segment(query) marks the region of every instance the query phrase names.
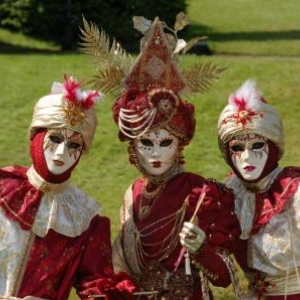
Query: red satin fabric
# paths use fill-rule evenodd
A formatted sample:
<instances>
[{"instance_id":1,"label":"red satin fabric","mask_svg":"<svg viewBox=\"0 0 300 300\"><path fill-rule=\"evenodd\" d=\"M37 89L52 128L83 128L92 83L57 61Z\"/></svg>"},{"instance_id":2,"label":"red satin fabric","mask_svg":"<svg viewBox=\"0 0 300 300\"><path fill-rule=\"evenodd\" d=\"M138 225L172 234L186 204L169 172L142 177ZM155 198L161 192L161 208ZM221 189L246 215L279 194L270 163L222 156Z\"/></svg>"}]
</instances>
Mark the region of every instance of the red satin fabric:
<instances>
[{"instance_id":1,"label":"red satin fabric","mask_svg":"<svg viewBox=\"0 0 300 300\"><path fill-rule=\"evenodd\" d=\"M128 275L124 273L116 276L113 272L111 256L111 245L110 222L108 218L97 215L92 219L88 229L79 236L71 238L50 230L44 238L36 236L31 246L28 250L28 261L21 279L21 285L17 297L33 296L48 299L67 300L72 286L76 289L77 293L81 299L88 299L89 294L108 294L107 299L127 299L136 288L132 283ZM0 205L7 217L19 223L23 230L30 230L40 203L42 193L32 186L28 181L26 176L27 168L19 167L8 167L0 170L0 192L1 196Z\"/></svg>"},{"instance_id":2,"label":"red satin fabric","mask_svg":"<svg viewBox=\"0 0 300 300\"><path fill-rule=\"evenodd\" d=\"M38 190L30 184L27 178L26 173L28 169L23 167L16 166L13 166L0 169L0 206L4 211L7 217L19 223L23 230L30 230L32 224L33 224L35 215L39 206L42 194L42 192Z\"/></svg>"},{"instance_id":3,"label":"red satin fabric","mask_svg":"<svg viewBox=\"0 0 300 300\"><path fill-rule=\"evenodd\" d=\"M161 258L156 255L159 250L159 245L154 245L165 238L175 225L174 222L165 222L158 223L156 222L175 212L181 208L186 198L188 197L186 214L184 220L189 221L194 212L199 197L204 183L208 188L207 195L197 214L198 218L198 225L207 233L207 241L202 247L198 254L193 257L204 269L212 273L217 274L217 278L211 279L213 285L225 287L231 283L230 275L222 259L215 253L216 247L227 247L230 252L237 247L237 243L240 233L239 223L236 217L233 213L234 209L233 195L226 189L197 175L190 173L182 173L172 179L152 205L151 211L147 216L140 220L138 217L139 206L142 198L142 191L144 182L143 178L137 180L133 185L133 206L136 225L139 230L144 229L151 224L157 223L157 231L146 238L142 239L142 243L153 244L147 248L147 252L153 255L153 259L157 261ZM182 248L181 244L178 242L173 252L165 259L159 263L164 269L173 270ZM201 291L196 290L192 298L188 299L200 299ZM184 268L184 258L179 267ZM149 264L150 260L145 257L142 258ZM147 235L147 232L142 233Z\"/></svg>"},{"instance_id":4,"label":"red satin fabric","mask_svg":"<svg viewBox=\"0 0 300 300\"><path fill-rule=\"evenodd\" d=\"M266 192L256 195L256 210L254 219L253 226L252 234L256 233L260 228L262 226L268 223L273 216L279 213L283 210L284 206L289 199L293 196L297 189L299 185L300 181L300 169L295 167L286 167L278 176L271 186Z\"/></svg>"}]
</instances>

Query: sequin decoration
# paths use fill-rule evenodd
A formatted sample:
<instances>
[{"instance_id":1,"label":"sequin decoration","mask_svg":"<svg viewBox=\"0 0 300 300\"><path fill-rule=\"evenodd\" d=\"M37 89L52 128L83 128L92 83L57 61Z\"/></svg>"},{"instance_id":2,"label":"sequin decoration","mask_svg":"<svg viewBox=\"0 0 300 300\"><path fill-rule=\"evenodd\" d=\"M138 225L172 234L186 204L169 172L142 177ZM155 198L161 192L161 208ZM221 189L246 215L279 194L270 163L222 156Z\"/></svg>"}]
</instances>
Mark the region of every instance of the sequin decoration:
<instances>
[{"instance_id":1,"label":"sequin decoration","mask_svg":"<svg viewBox=\"0 0 300 300\"><path fill-rule=\"evenodd\" d=\"M73 127L76 126L83 124L84 119L86 118L86 114L84 111L83 107L79 104L72 103L68 101L67 100L63 108L64 112L64 118L68 121L69 125Z\"/></svg>"}]
</instances>

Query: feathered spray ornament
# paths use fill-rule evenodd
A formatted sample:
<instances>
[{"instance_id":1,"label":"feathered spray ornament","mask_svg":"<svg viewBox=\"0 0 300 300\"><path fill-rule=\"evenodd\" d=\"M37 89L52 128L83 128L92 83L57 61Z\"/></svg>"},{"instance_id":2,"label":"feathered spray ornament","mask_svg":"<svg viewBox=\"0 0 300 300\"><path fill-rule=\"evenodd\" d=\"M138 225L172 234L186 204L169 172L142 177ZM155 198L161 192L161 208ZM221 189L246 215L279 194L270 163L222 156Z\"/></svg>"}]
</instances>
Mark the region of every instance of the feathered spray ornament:
<instances>
[{"instance_id":1,"label":"feathered spray ornament","mask_svg":"<svg viewBox=\"0 0 300 300\"><path fill-rule=\"evenodd\" d=\"M182 39L178 39L177 33L190 23L184 13L179 13L176 17L176 21L173 30L157 18L152 22L141 16L133 17L134 27L145 35L141 40L141 52L137 60L134 63L132 59L126 52L114 39L110 39L103 30L100 30L94 23L88 23L83 17L83 28L81 28L81 51L93 57L97 66L96 72L91 81L93 88L100 89L106 93L120 93L131 87L126 84L126 80L131 77L133 70L136 66L140 57L144 54L144 57L148 56L148 68L143 64L140 76L136 78L142 82L136 85L143 90L148 90L156 86L172 89L172 84L168 84L168 77L162 82L162 74L166 74L170 68L176 69L180 73L179 77L184 81L184 88L180 89L181 92L207 92L214 81L218 80L220 75L226 68L214 65L210 62L204 63L196 63L187 70L179 70L177 66L178 62L178 54L185 53L200 41L207 37L196 37L187 42ZM148 86L148 81L144 80L145 75L150 74L158 79L150 81ZM150 45L150 41L154 41L158 48L162 46L166 48L149 52L155 48ZM156 56L160 51L165 51L164 58ZM160 36L154 39L156 33Z\"/></svg>"}]
</instances>

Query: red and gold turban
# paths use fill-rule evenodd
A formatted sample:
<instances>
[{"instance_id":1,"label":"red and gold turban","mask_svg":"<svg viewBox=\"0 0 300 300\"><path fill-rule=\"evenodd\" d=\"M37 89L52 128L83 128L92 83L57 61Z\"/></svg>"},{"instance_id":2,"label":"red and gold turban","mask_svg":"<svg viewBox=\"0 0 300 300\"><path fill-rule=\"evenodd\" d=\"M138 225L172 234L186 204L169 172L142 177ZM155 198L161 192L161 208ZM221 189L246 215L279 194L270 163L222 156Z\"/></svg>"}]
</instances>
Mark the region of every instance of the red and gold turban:
<instances>
[{"instance_id":1,"label":"red and gold turban","mask_svg":"<svg viewBox=\"0 0 300 300\"><path fill-rule=\"evenodd\" d=\"M97 124L97 117L93 107L95 102L101 95L100 93L92 91L82 91L80 88L80 83L73 77L68 78L66 76L64 84L56 83L53 84L51 94L43 97L36 103L34 110L31 124L29 130L31 139L39 128L65 128L79 132L82 136L84 141L85 150L89 149L91 145Z\"/></svg>"},{"instance_id":2,"label":"red and gold turban","mask_svg":"<svg viewBox=\"0 0 300 300\"><path fill-rule=\"evenodd\" d=\"M123 94L113 105L113 117L119 128L119 137L121 141L137 138L147 132L164 128L177 137L182 141L182 145L188 145L194 134L196 121L194 115L194 107L192 104L186 103L179 97L179 95L170 90L163 88L156 88L158 89L153 89L148 92L142 92L132 89Z\"/></svg>"}]
</instances>

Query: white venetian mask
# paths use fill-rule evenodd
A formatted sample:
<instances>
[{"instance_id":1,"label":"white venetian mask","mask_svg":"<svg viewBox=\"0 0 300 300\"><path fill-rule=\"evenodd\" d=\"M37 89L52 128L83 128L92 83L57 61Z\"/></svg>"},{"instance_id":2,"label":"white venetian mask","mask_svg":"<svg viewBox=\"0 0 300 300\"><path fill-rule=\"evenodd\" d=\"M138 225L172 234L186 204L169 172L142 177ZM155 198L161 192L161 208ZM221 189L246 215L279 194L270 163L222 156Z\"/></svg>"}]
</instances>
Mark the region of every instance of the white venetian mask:
<instances>
[{"instance_id":1,"label":"white venetian mask","mask_svg":"<svg viewBox=\"0 0 300 300\"><path fill-rule=\"evenodd\" d=\"M171 134L165 129L161 129L156 131L148 133L143 135L139 138L134 141L134 145L138 160L142 167L151 175L157 176L162 174L169 170L173 165L176 159L178 152L179 143L179 139L175 136Z\"/></svg>"},{"instance_id":2,"label":"white venetian mask","mask_svg":"<svg viewBox=\"0 0 300 300\"><path fill-rule=\"evenodd\" d=\"M62 128L64 129L49 129L45 135L43 149L46 162L48 169L52 174L59 175L63 173L73 166L79 159L83 148L83 140L81 134L75 131Z\"/></svg>"},{"instance_id":3,"label":"white venetian mask","mask_svg":"<svg viewBox=\"0 0 300 300\"><path fill-rule=\"evenodd\" d=\"M262 172L268 159L269 149L266 138L256 134L247 134L238 136L231 140L229 144L230 150L230 156L233 163L235 167L240 174L246 181L250 181L258 179Z\"/></svg>"}]
</instances>

